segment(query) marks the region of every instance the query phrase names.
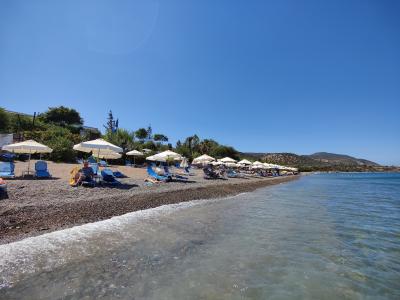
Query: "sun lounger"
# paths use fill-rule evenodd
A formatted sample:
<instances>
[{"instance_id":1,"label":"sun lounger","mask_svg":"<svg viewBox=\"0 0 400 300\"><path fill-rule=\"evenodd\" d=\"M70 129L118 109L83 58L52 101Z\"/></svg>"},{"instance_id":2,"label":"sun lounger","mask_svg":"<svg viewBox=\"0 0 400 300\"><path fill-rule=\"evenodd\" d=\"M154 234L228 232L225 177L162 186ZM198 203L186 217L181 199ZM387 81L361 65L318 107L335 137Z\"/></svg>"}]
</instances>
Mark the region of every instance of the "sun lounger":
<instances>
[{"instance_id":1,"label":"sun lounger","mask_svg":"<svg viewBox=\"0 0 400 300\"><path fill-rule=\"evenodd\" d=\"M5 178L14 178L15 176L14 172L15 166L13 162L0 162L0 177Z\"/></svg>"},{"instance_id":2,"label":"sun lounger","mask_svg":"<svg viewBox=\"0 0 400 300\"><path fill-rule=\"evenodd\" d=\"M99 166L103 167L107 167L108 165L106 161L100 160L102 161L99 161L98 165L99 163Z\"/></svg>"},{"instance_id":3,"label":"sun lounger","mask_svg":"<svg viewBox=\"0 0 400 300\"><path fill-rule=\"evenodd\" d=\"M168 166L164 166L164 173L166 177L175 178L181 180L188 180L188 178L186 177L175 173L171 173L169 170Z\"/></svg>"},{"instance_id":4,"label":"sun lounger","mask_svg":"<svg viewBox=\"0 0 400 300\"><path fill-rule=\"evenodd\" d=\"M121 184L114 176L112 170L108 169L103 169L101 172L102 179L103 183L114 185L118 185Z\"/></svg>"},{"instance_id":5,"label":"sun lounger","mask_svg":"<svg viewBox=\"0 0 400 300\"><path fill-rule=\"evenodd\" d=\"M113 171L113 173L114 177L119 178L123 178L127 177L126 175L121 172L117 170L115 171Z\"/></svg>"},{"instance_id":6,"label":"sun lounger","mask_svg":"<svg viewBox=\"0 0 400 300\"><path fill-rule=\"evenodd\" d=\"M227 170L227 177L231 178L235 178L239 177L237 173L233 170Z\"/></svg>"},{"instance_id":7,"label":"sun lounger","mask_svg":"<svg viewBox=\"0 0 400 300\"><path fill-rule=\"evenodd\" d=\"M156 179L160 181L169 181L171 178L164 176L159 175L153 170L151 165L148 165L147 170L148 175L151 177Z\"/></svg>"},{"instance_id":8,"label":"sun lounger","mask_svg":"<svg viewBox=\"0 0 400 300\"><path fill-rule=\"evenodd\" d=\"M97 163L97 160L92 156L90 156L87 161L91 164Z\"/></svg>"},{"instance_id":9,"label":"sun lounger","mask_svg":"<svg viewBox=\"0 0 400 300\"><path fill-rule=\"evenodd\" d=\"M48 170L47 165L48 164L44 161L37 161L35 164L35 177L40 178L50 178L51 176L51 175Z\"/></svg>"},{"instance_id":10,"label":"sun lounger","mask_svg":"<svg viewBox=\"0 0 400 300\"><path fill-rule=\"evenodd\" d=\"M94 174L97 175L99 174L99 165L96 163L90 163L89 165L92 169Z\"/></svg>"},{"instance_id":11,"label":"sun lounger","mask_svg":"<svg viewBox=\"0 0 400 300\"><path fill-rule=\"evenodd\" d=\"M217 179L221 178L219 174L216 173L216 172L209 168L203 168L204 175L204 179Z\"/></svg>"}]
</instances>

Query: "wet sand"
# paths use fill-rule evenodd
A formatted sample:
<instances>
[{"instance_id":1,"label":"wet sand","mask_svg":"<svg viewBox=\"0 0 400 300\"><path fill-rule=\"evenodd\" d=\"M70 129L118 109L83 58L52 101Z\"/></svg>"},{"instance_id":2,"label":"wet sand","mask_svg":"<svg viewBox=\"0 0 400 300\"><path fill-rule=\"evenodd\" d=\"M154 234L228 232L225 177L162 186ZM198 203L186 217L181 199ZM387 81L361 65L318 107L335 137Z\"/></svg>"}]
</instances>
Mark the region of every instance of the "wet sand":
<instances>
[{"instance_id":1,"label":"wet sand","mask_svg":"<svg viewBox=\"0 0 400 300\"><path fill-rule=\"evenodd\" d=\"M113 170L117 169L129 177L118 179L123 183L117 187L111 187L107 186L91 188L78 187L77 189L68 185L69 171L77 165L49 163L49 170L54 178L45 180L25 179L19 178L7 180L8 186L8 199L0 200L0 244L6 243L60 229L102 220L134 211L152 208L162 205L200 199L207 199L227 196L252 191L258 188L281 183L297 179L300 176L291 176L271 178L254 177L242 178L231 178L227 180L204 180L202 170L194 170L194 176L189 176L189 182L175 182L155 184L151 186L146 185L143 179L147 177L145 168L136 168L121 166L110 166ZM27 167L26 163L17 162L15 173L18 177Z\"/></svg>"}]
</instances>

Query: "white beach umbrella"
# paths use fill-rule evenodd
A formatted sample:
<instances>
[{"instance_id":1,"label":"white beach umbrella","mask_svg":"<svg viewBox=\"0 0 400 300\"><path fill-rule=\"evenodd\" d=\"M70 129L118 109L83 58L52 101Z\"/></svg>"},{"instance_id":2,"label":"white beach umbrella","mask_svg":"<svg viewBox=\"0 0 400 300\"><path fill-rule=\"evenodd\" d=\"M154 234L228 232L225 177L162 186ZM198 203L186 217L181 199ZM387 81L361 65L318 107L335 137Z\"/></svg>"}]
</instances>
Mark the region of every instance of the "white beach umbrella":
<instances>
[{"instance_id":1,"label":"white beach umbrella","mask_svg":"<svg viewBox=\"0 0 400 300\"><path fill-rule=\"evenodd\" d=\"M153 161L157 161L166 162L166 159L163 159L159 157L157 157L154 155L146 157L146 160Z\"/></svg>"},{"instance_id":2,"label":"white beach umbrella","mask_svg":"<svg viewBox=\"0 0 400 300\"><path fill-rule=\"evenodd\" d=\"M116 152L122 152L123 150L122 148L106 141L103 139L98 139L90 141L82 142L73 146L73 149L78 151L90 153L89 152L97 153L98 157L102 152L106 152L106 153L111 151Z\"/></svg>"},{"instance_id":3,"label":"white beach umbrella","mask_svg":"<svg viewBox=\"0 0 400 300\"><path fill-rule=\"evenodd\" d=\"M29 154L28 167L28 173L29 175L30 164L31 154L38 153L50 153L54 150L47 146L39 143L33 140L28 140L26 141L12 144L6 145L2 147L2 150L11 152L16 153L18 153Z\"/></svg>"},{"instance_id":4,"label":"white beach umbrella","mask_svg":"<svg viewBox=\"0 0 400 300\"><path fill-rule=\"evenodd\" d=\"M251 165L252 164L249 160L245 159L242 160L237 163L240 165Z\"/></svg>"},{"instance_id":5,"label":"white beach umbrella","mask_svg":"<svg viewBox=\"0 0 400 300\"><path fill-rule=\"evenodd\" d=\"M118 159L122 157L122 155L120 153L114 152L113 151L107 152L104 151L99 154L95 152L94 151L93 156L98 158L105 159Z\"/></svg>"},{"instance_id":6,"label":"white beach umbrella","mask_svg":"<svg viewBox=\"0 0 400 300\"><path fill-rule=\"evenodd\" d=\"M149 153L153 151L150 149L145 148L141 150L145 153Z\"/></svg>"},{"instance_id":7,"label":"white beach umbrella","mask_svg":"<svg viewBox=\"0 0 400 300\"><path fill-rule=\"evenodd\" d=\"M126 155L133 156L133 162L135 165L135 157L138 156L142 156L145 154L141 152L136 150L133 150L128 152L127 151Z\"/></svg>"},{"instance_id":8,"label":"white beach umbrella","mask_svg":"<svg viewBox=\"0 0 400 300\"><path fill-rule=\"evenodd\" d=\"M221 165L224 163L220 161L213 161L215 162L211 162L211 164L216 166Z\"/></svg>"},{"instance_id":9,"label":"white beach umbrella","mask_svg":"<svg viewBox=\"0 0 400 300\"><path fill-rule=\"evenodd\" d=\"M224 163L234 163L237 161L229 157L226 157L220 160L220 161Z\"/></svg>"},{"instance_id":10,"label":"white beach umbrella","mask_svg":"<svg viewBox=\"0 0 400 300\"><path fill-rule=\"evenodd\" d=\"M231 162L224 163L225 166L230 167L236 167L237 165L237 164L232 162Z\"/></svg>"},{"instance_id":11,"label":"white beach umbrella","mask_svg":"<svg viewBox=\"0 0 400 300\"><path fill-rule=\"evenodd\" d=\"M142 156L145 154L141 152L136 150L133 150L128 152L127 151L126 155L133 156Z\"/></svg>"},{"instance_id":12,"label":"white beach umbrella","mask_svg":"<svg viewBox=\"0 0 400 300\"><path fill-rule=\"evenodd\" d=\"M259 162L260 161L256 161L251 165L256 166L263 166L263 163Z\"/></svg>"},{"instance_id":13,"label":"white beach umbrella","mask_svg":"<svg viewBox=\"0 0 400 300\"><path fill-rule=\"evenodd\" d=\"M265 163L262 164L264 165L266 169L271 169L275 168L273 164Z\"/></svg>"},{"instance_id":14,"label":"white beach umbrella","mask_svg":"<svg viewBox=\"0 0 400 300\"><path fill-rule=\"evenodd\" d=\"M194 159L192 163L196 164L201 163L205 163L213 161L215 161L215 158L212 157L206 154L204 154Z\"/></svg>"},{"instance_id":15,"label":"white beach umbrella","mask_svg":"<svg viewBox=\"0 0 400 300\"><path fill-rule=\"evenodd\" d=\"M154 155L154 156L156 160L160 160L165 161L169 159L175 159L179 160L182 159L182 156L179 154L170 150L167 150L160 153Z\"/></svg>"}]
</instances>

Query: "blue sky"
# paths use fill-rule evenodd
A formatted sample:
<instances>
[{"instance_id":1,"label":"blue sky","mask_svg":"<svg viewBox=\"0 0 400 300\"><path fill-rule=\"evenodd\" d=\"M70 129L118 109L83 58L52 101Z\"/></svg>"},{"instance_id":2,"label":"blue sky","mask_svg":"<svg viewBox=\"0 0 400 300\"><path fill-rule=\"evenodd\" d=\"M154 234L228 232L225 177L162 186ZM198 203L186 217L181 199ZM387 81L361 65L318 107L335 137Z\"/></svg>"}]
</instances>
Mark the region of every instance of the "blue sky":
<instances>
[{"instance_id":1,"label":"blue sky","mask_svg":"<svg viewBox=\"0 0 400 300\"><path fill-rule=\"evenodd\" d=\"M324 151L354 155L387 164L400 164L400 2L396 1L196 1L110 1L95 0L35 1L0 0L0 105L8 109L29 113L45 111L49 106L66 105L80 111L87 125L102 128L109 109L119 118L120 126L132 130L152 124L153 131L167 134L172 142L195 133L204 138L212 138L243 151L262 152L291 152L302 154Z\"/></svg>"}]
</instances>

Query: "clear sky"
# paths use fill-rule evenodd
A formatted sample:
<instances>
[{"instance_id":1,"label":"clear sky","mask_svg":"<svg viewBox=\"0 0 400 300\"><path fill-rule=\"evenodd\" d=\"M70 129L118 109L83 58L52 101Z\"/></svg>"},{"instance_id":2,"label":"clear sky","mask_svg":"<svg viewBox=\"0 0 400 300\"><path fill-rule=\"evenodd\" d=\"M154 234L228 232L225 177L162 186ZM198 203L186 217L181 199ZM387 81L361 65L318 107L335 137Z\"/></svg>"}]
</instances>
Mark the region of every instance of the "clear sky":
<instances>
[{"instance_id":1,"label":"clear sky","mask_svg":"<svg viewBox=\"0 0 400 300\"><path fill-rule=\"evenodd\" d=\"M204 138L213 138L222 143L232 145L241 151L264 152L290 152L305 154L321 151L348 154L387 164L400 164L400 1L369 0L307 1L247 1L217 0L205 1L65 0L32 1L0 0L0 105L7 109L29 113L45 111L49 106L65 105L80 110L86 125L102 128L110 108L119 120L120 126L132 130L152 124L153 132L167 134L172 142L195 133Z\"/></svg>"}]
</instances>

